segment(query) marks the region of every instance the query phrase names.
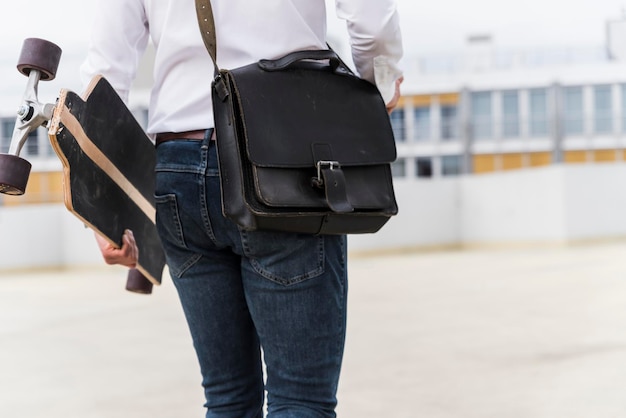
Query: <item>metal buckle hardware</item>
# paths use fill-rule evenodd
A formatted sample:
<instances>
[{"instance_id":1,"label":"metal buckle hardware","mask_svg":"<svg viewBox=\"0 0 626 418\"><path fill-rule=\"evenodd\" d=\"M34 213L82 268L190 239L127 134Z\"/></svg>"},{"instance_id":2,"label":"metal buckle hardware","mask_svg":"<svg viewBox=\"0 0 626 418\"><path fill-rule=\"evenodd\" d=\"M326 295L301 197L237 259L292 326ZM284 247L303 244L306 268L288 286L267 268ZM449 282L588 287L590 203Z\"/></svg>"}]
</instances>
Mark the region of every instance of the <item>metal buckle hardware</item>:
<instances>
[{"instance_id":1,"label":"metal buckle hardware","mask_svg":"<svg viewBox=\"0 0 626 418\"><path fill-rule=\"evenodd\" d=\"M316 163L317 171L317 178L312 178L311 184L315 187L320 188L324 186L324 181L322 177L322 168L328 168L332 170L340 169L340 165L338 161L329 161L321 160Z\"/></svg>"},{"instance_id":2,"label":"metal buckle hardware","mask_svg":"<svg viewBox=\"0 0 626 418\"><path fill-rule=\"evenodd\" d=\"M339 169L341 167L338 161L325 161L321 160L323 161L318 161L316 165L317 169L317 180L321 182L322 185L323 183L323 178L322 180L321 172L322 168L328 167L331 170Z\"/></svg>"}]
</instances>

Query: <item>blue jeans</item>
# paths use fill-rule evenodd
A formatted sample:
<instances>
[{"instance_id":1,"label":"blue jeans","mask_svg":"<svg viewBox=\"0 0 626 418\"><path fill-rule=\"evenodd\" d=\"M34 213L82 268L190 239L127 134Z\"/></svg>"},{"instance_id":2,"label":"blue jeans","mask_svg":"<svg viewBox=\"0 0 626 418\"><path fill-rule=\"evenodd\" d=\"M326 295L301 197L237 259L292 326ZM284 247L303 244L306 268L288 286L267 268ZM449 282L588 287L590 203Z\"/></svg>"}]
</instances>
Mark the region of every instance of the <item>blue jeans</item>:
<instances>
[{"instance_id":1,"label":"blue jeans","mask_svg":"<svg viewBox=\"0 0 626 418\"><path fill-rule=\"evenodd\" d=\"M169 270L180 298L200 365L206 399L207 417L262 418L265 389L267 394L268 417L335 417L336 395L345 340L347 284L346 261L346 241L344 236L317 236L277 232L243 231L222 215L215 143L207 138L203 141L179 140L162 143L157 149L156 183L157 227L165 249ZM266 385L263 377L262 356L266 366Z\"/></svg>"}]
</instances>

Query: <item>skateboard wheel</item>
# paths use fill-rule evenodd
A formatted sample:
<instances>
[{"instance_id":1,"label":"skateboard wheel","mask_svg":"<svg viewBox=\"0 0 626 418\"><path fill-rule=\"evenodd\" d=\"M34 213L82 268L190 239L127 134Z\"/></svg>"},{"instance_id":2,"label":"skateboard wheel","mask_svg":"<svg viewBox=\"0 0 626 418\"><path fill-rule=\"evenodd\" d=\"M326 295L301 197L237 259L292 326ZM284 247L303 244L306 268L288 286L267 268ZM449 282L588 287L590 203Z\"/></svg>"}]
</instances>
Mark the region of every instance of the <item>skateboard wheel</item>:
<instances>
[{"instance_id":1,"label":"skateboard wheel","mask_svg":"<svg viewBox=\"0 0 626 418\"><path fill-rule=\"evenodd\" d=\"M31 70L38 70L41 74L41 80L52 80L55 78L57 69L60 61L62 50L55 44L49 41L37 38L29 38L24 40L20 56L18 61L17 68L22 74L28 76Z\"/></svg>"},{"instance_id":2,"label":"skateboard wheel","mask_svg":"<svg viewBox=\"0 0 626 418\"><path fill-rule=\"evenodd\" d=\"M31 168L31 164L27 161L17 156L9 154L0 154L0 193L11 195L23 195L25 191Z\"/></svg>"},{"instance_id":3,"label":"skateboard wheel","mask_svg":"<svg viewBox=\"0 0 626 418\"><path fill-rule=\"evenodd\" d=\"M126 290L134 293L147 294L151 294L153 287L153 283L144 276L139 270L135 269L130 269L128 273L126 286Z\"/></svg>"}]
</instances>

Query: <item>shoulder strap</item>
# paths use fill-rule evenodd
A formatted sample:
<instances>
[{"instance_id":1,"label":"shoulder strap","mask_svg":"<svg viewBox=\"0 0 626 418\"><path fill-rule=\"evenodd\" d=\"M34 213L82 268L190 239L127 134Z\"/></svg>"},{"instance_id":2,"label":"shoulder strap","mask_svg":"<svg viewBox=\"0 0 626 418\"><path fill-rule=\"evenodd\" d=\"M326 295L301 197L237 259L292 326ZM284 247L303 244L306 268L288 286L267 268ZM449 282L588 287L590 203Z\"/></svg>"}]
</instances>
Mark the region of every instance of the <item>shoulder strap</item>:
<instances>
[{"instance_id":1,"label":"shoulder strap","mask_svg":"<svg viewBox=\"0 0 626 418\"><path fill-rule=\"evenodd\" d=\"M210 0L195 0L197 18L202 38L206 48L213 62L215 69L215 74L219 74L219 67L217 66L216 55L216 36L215 25L212 8Z\"/></svg>"}]
</instances>

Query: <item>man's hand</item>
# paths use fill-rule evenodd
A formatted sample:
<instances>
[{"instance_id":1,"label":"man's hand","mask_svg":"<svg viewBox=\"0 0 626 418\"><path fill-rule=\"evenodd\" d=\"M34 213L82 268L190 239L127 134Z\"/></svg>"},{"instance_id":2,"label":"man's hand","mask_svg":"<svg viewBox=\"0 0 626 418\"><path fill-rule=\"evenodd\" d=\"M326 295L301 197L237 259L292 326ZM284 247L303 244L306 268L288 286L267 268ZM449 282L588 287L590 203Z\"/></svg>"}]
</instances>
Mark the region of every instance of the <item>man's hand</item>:
<instances>
[{"instance_id":1,"label":"man's hand","mask_svg":"<svg viewBox=\"0 0 626 418\"><path fill-rule=\"evenodd\" d=\"M400 90L400 86L402 83L405 77L401 77L395 81L395 91L394 96L392 99L386 106L388 113L391 114L398 104L401 95Z\"/></svg>"},{"instance_id":2,"label":"man's hand","mask_svg":"<svg viewBox=\"0 0 626 418\"><path fill-rule=\"evenodd\" d=\"M110 244L107 240L96 233L95 237L105 262L110 265L117 264L132 268L136 267L136 265L138 258L138 248L132 231L126 230L122 238L122 248L116 248Z\"/></svg>"}]
</instances>

